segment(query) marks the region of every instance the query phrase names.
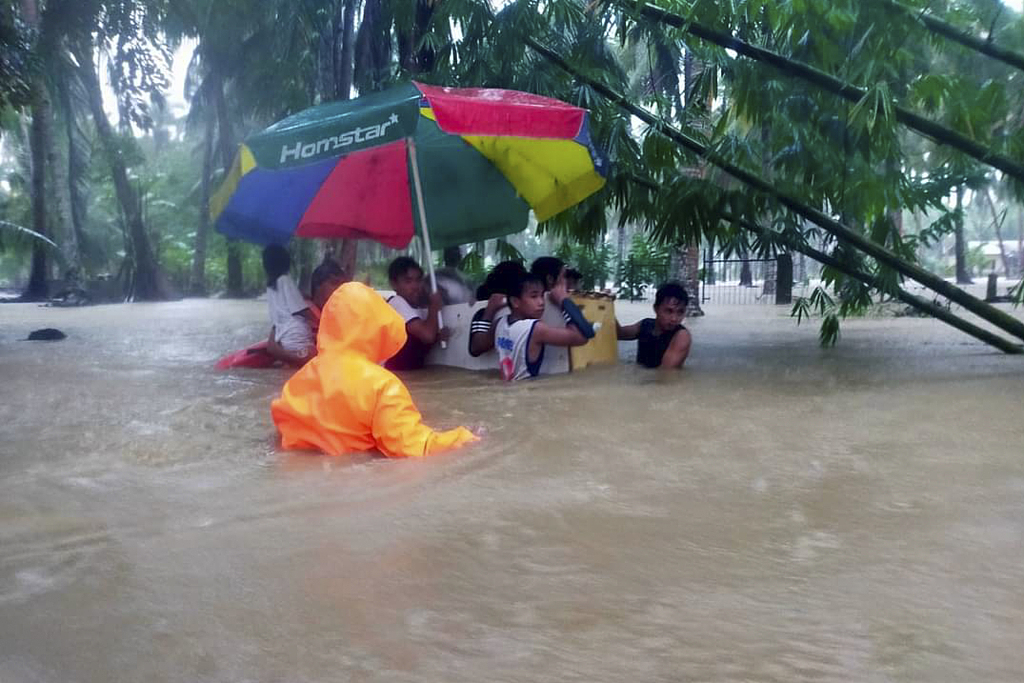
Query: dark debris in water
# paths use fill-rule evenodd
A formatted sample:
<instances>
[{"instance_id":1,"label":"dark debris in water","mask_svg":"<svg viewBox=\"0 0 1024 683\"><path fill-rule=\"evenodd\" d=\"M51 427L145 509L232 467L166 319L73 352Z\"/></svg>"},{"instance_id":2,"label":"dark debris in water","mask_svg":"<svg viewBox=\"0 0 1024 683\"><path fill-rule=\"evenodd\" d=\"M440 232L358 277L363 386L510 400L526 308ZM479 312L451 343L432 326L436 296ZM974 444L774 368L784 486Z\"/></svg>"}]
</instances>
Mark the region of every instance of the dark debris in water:
<instances>
[{"instance_id":1,"label":"dark debris in water","mask_svg":"<svg viewBox=\"0 0 1024 683\"><path fill-rule=\"evenodd\" d=\"M66 334L60 330L55 328L43 328L32 331L28 336L26 340L29 341L54 341L66 339Z\"/></svg>"}]
</instances>

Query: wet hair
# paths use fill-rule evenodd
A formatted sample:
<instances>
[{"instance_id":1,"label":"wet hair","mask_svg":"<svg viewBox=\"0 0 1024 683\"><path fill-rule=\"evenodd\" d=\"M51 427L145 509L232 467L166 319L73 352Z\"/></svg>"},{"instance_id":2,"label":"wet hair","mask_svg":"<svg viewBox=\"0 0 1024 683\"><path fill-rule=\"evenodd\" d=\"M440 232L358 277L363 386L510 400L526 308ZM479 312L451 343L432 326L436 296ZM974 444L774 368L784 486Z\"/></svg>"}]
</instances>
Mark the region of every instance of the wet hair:
<instances>
[{"instance_id":1,"label":"wet hair","mask_svg":"<svg viewBox=\"0 0 1024 683\"><path fill-rule=\"evenodd\" d=\"M415 260L407 256L401 256L394 259L390 264L388 268L388 275L389 281L394 281L406 274L409 270L414 269L419 270L422 274L423 270Z\"/></svg>"},{"instance_id":2,"label":"wet hair","mask_svg":"<svg viewBox=\"0 0 1024 683\"><path fill-rule=\"evenodd\" d=\"M328 258L323 261L312 273L310 282L311 294L315 296L317 291L322 284L333 277L346 278L346 273L336 261Z\"/></svg>"},{"instance_id":3,"label":"wet hair","mask_svg":"<svg viewBox=\"0 0 1024 683\"><path fill-rule=\"evenodd\" d=\"M524 291L528 286L537 285L543 289L545 285L544 281L539 277L532 273L524 273L515 281L508 293L509 297L521 298Z\"/></svg>"},{"instance_id":4,"label":"wet hair","mask_svg":"<svg viewBox=\"0 0 1024 683\"><path fill-rule=\"evenodd\" d=\"M689 297L684 287L681 283L674 281L670 281L659 286L656 293L654 305L655 307L659 306L668 299L678 299L684 308L688 305Z\"/></svg>"},{"instance_id":5,"label":"wet hair","mask_svg":"<svg viewBox=\"0 0 1024 683\"><path fill-rule=\"evenodd\" d=\"M561 269L565 266L565 262L557 257L545 256L537 259L531 264L530 273L539 278L547 289L549 278L552 282L557 279Z\"/></svg>"},{"instance_id":6,"label":"wet hair","mask_svg":"<svg viewBox=\"0 0 1024 683\"><path fill-rule=\"evenodd\" d=\"M264 269L267 276L267 287L276 290L276 283L279 277L288 273L290 269L291 259L289 252L284 246L277 244L271 244L264 248L262 255L262 260Z\"/></svg>"},{"instance_id":7,"label":"wet hair","mask_svg":"<svg viewBox=\"0 0 1024 683\"><path fill-rule=\"evenodd\" d=\"M503 294L507 296L521 277L527 273L525 267L519 261L504 261L494 266L476 292L476 300L485 300L494 294Z\"/></svg>"}]
</instances>

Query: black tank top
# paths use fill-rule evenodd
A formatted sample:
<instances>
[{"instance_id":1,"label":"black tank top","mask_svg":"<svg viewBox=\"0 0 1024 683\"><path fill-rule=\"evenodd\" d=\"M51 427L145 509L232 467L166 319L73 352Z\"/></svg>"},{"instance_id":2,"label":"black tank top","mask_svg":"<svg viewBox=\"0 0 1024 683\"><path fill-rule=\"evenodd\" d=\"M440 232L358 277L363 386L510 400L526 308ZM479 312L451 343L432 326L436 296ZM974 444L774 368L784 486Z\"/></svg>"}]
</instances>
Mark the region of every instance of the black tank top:
<instances>
[{"instance_id":1,"label":"black tank top","mask_svg":"<svg viewBox=\"0 0 1024 683\"><path fill-rule=\"evenodd\" d=\"M655 319L648 318L641 321L638 335L637 358L637 363L649 368L656 368L660 366L664 355L676 333L685 327L679 324L675 329L667 331L661 334L655 334Z\"/></svg>"}]
</instances>

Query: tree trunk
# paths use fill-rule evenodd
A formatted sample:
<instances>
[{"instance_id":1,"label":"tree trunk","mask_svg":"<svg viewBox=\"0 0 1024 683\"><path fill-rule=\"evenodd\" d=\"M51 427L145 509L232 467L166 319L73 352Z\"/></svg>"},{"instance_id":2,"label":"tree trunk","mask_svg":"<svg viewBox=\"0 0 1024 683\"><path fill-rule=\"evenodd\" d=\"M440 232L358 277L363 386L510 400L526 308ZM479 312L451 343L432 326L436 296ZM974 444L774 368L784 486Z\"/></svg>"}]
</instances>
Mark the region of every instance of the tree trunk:
<instances>
[{"instance_id":1,"label":"tree trunk","mask_svg":"<svg viewBox=\"0 0 1024 683\"><path fill-rule=\"evenodd\" d=\"M317 35L316 44L316 73L314 98L314 104L334 100L335 92L335 48L334 37L336 21L333 15L326 23L323 30Z\"/></svg>"},{"instance_id":2,"label":"tree trunk","mask_svg":"<svg viewBox=\"0 0 1024 683\"><path fill-rule=\"evenodd\" d=\"M88 184L87 174L90 162L91 146L83 130L79 107L84 101L77 84L63 78L60 89L65 118L68 152L68 176L67 180L70 205L71 223L77 251L77 260L80 265L86 252L86 239L85 229L88 207Z\"/></svg>"},{"instance_id":3,"label":"tree trunk","mask_svg":"<svg viewBox=\"0 0 1024 683\"><path fill-rule=\"evenodd\" d=\"M33 230L42 235L48 235L47 226L46 178L45 159L45 138L47 131L45 108L41 103L46 99L45 86L38 78L34 85L35 89L32 120L29 143L31 155L31 178L32 224ZM37 241L33 244L30 276L28 284L20 298L25 301L34 301L45 300L48 295L48 268L46 247Z\"/></svg>"},{"instance_id":4,"label":"tree trunk","mask_svg":"<svg viewBox=\"0 0 1024 683\"><path fill-rule=\"evenodd\" d=\"M966 260L966 242L964 236L964 224L962 210L962 201L963 189L961 185L956 188L956 209L958 213L954 234L955 238L955 270L956 282L959 284L974 284L967 267Z\"/></svg>"},{"instance_id":5,"label":"tree trunk","mask_svg":"<svg viewBox=\"0 0 1024 683\"><path fill-rule=\"evenodd\" d=\"M31 186L32 226L34 231L42 235L47 235L47 220L45 152L46 118L41 111L47 98L46 86L41 75L36 75L31 84L32 122L28 137L31 163ZM36 301L46 299L48 295L46 246L34 241L32 251L31 268L29 281L21 296L23 301ZM21 0L21 8L22 18L28 26L39 28L39 13L35 0Z\"/></svg>"},{"instance_id":6,"label":"tree trunk","mask_svg":"<svg viewBox=\"0 0 1024 683\"><path fill-rule=\"evenodd\" d=\"M699 277L700 261L700 243L686 244L677 257L680 264L679 278L685 285L689 298L686 315L692 317L704 315L700 303L700 281ZM684 52L683 67L684 105L689 105L695 98L694 87L696 78L704 68L703 64L698 63L689 49ZM697 172L703 177L704 170L703 162ZM678 78L673 86L678 89Z\"/></svg>"},{"instance_id":7,"label":"tree trunk","mask_svg":"<svg viewBox=\"0 0 1024 683\"><path fill-rule=\"evenodd\" d=\"M685 245L674 250L672 256L672 279L682 282L685 288L689 298L686 314L687 317L697 317L705 315L700 305L700 281L699 272L701 264L699 247L694 245Z\"/></svg>"},{"instance_id":8,"label":"tree trunk","mask_svg":"<svg viewBox=\"0 0 1024 683\"><path fill-rule=\"evenodd\" d=\"M50 225L60 247L64 262L59 277L65 280L65 285L69 286L78 282L81 274L81 268L77 238L72 222L70 204L69 168L62 156L60 146L53 129L54 115L52 106L47 98L44 114L49 119L45 124L47 129L44 139L46 158L46 168L52 189L48 194L52 213L52 219Z\"/></svg>"},{"instance_id":9,"label":"tree trunk","mask_svg":"<svg viewBox=\"0 0 1024 683\"><path fill-rule=\"evenodd\" d=\"M119 204L124 214L131 242L131 251L134 262L134 275L131 290L136 300L158 300L168 298L166 289L162 285L158 268L143 221L139 199L128 177L126 167L119 145L103 107L102 94L95 66L92 44L78 46L75 52L82 81L86 91L98 136L109 164Z\"/></svg>"},{"instance_id":10,"label":"tree trunk","mask_svg":"<svg viewBox=\"0 0 1024 683\"><path fill-rule=\"evenodd\" d=\"M1024 278L1024 208L1018 206L1018 238L1017 259L1019 274Z\"/></svg>"},{"instance_id":11,"label":"tree trunk","mask_svg":"<svg viewBox=\"0 0 1024 683\"><path fill-rule=\"evenodd\" d=\"M226 173L230 170L236 154L232 128L225 98L223 79L218 72L214 71L210 76L211 80L211 91L218 121L220 149L223 167ZM227 269L227 296L237 298L244 296L244 288L241 257L241 248L237 240L228 239L226 263Z\"/></svg>"},{"instance_id":12,"label":"tree trunk","mask_svg":"<svg viewBox=\"0 0 1024 683\"><path fill-rule=\"evenodd\" d=\"M1002 221L999 217L989 188L985 188L984 194L990 209L993 221L993 225L997 238L1000 255L1003 266L1004 274L1008 279L1012 277L1002 235Z\"/></svg>"},{"instance_id":13,"label":"tree trunk","mask_svg":"<svg viewBox=\"0 0 1024 683\"><path fill-rule=\"evenodd\" d=\"M415 16L413 25L405 29L399 28L397 39L399 54L399 63L402 69L413 75L420 73L428 73L433 70L436 55L433 49L425 45L417 49L417 46L428 31L434 8L434 2L427 0L415 0Z\"/></svg>"},{"instance_id":14,"label":"tree trunk","mask_svg":"<svg viewBox=\"0 0 1024 683\"><path fill-rule=\"evenodd\" d=\"M617 248L616 273L622 273L622 272L626 251L625 247L626 243L626 227L623 223L619 225L617 237ZM620 284L618 281L616 284Z\"/></svg>"},{"instance_id":15,"label":"tree trunk","mask_svg":"<svg viewBox=\"0 0 1024 683\"><path fill-rule=\"evenodd\" d=\"M337 95L339 99L346 100L350 99L354 70L355 38L355 16L357 8L357 0L344 0L343 7L342 29L340 45L340 55L337 75L336 73Z\"/></svg>"},{"instance_id":16,"label":"tree trunk","mask_svg":"<svg viewBox=\"0 0 1024 683\"><path fill-rule=\"evenodd\" d=\"M207 105L204 134L203 149L203 162L200 181L200 202L196 233L194 243L194 252L188 291L191 296L206 296L205 265L210 218L209 205L214 152L214 140L215 118L214 113Z\"/></svg>"},{"instance_id":17,"label":"tree trunk","mask_svg":"<svg viewBox=\"0 0 1024 683\"><path fill-rule=\"evenodd\" d=\"M382 0L365 0L362 20L356 34L353 79L360 92L368 92L380 90L388 78L391 60L391 40L390 27L385 24Z\"/></svg>"},{"instance_id":18,"label":"tree trunk","mask_svg":"<svg viewBox=\"0 0 1024 683\"><path fill-rule=\"evenodd\" d=\"M340 252L337 259L338 263L350 278L355 278L358 250L358 240L354 239L345 239L341 241Z\"/></svg>"},{"instance_id":19,"label":"tree trunk","mask_svg":"<svg viewBox=\"0 0 1024 683\"><path fill-rule=\"evenodd\" d=\"M740 270L739 285L749 287L753 286L752 274L748 254L745 249L740 255L741 261L742 261Z\"/></svg>"}]
</instances>

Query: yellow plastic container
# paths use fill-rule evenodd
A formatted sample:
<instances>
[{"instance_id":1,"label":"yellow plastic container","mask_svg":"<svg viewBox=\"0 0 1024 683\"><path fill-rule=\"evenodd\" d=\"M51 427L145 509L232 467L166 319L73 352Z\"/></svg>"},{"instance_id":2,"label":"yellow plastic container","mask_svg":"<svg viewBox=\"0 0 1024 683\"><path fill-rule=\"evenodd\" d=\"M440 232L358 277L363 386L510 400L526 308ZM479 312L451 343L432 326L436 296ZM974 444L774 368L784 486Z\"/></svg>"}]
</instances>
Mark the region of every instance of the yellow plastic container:
<instances>
[{"instance_id":1,"label":"yellow plastic container","mask_svg":"<svg viewBox=\"0 0 1024 683\"><path fill-rule=\"evenodd\" d=\"M601 327L595 337L583 346L570 348L571 370L576 371L592 365L617 363L618 357L618 349L614 303L613 298L591 294L574 294L570 297L577 305L585 317L592 323L601 322Z\"/></svg>"}]
</instances>

